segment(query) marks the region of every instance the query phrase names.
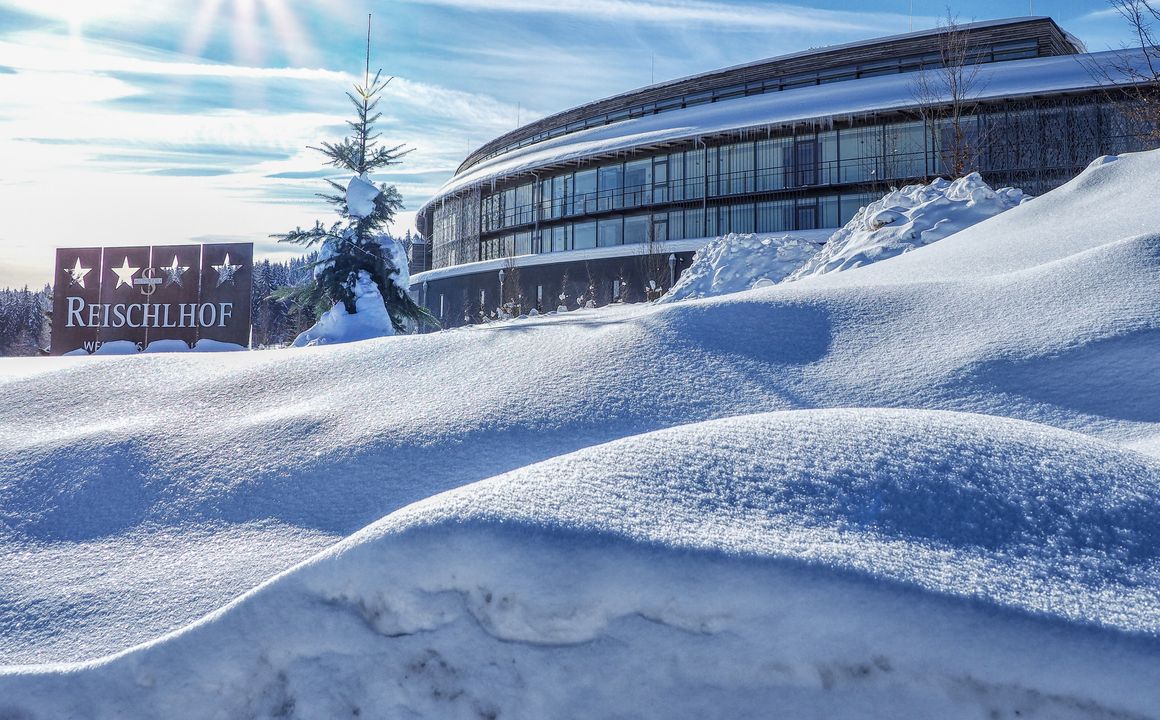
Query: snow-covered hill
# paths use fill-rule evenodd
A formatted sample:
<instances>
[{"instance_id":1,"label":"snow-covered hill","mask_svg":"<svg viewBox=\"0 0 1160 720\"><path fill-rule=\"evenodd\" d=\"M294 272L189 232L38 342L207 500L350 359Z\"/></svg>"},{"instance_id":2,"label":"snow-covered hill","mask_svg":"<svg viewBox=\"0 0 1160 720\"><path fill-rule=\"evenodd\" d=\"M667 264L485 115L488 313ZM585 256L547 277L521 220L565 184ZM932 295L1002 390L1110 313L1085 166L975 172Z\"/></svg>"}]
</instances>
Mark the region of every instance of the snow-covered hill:
<instances>
[{"instance_id":1,"label":"snow-covered hill","mask_svg":"<svg viewBox=\"0 0 1160 720\"><path fill-rule=\"evenodd\" d=\"M1160 455L1160 260L1160 152L1100 161L1071 184L929 246L869 266L728 296L659 306L592 310L476 328L289 352L0 362L0 663L93 659L181 627L367 524L373 526L186 632L117 659L60 673L40 667L0 679L0 714L149 716L220 687L222 716L330 716L346 698L367 717L411 709L431 717L549 717L570 698L593 697L594 716L676 716L675 708L704 708L699 717L745 717L753 707L786 707L794 717L978 716L981 708L1044 717L1155 716L1158 627L1157 465L1136 450ZM901 408L776 413L813 408Z\"/></svg>"},{"instance_id":2,"label":"snow-covered hill","mask_svg":"<svg viewBox=\"0 0 1160 720\"><path fill-rule=\"evenodd\" d=\"M178 635L124 655L64 672L0 675L0 697L34 717L334 717L529 718L562 717L756 717L771 705L793 718L933 717L1148 717L1159 705L1160 602L1155 593L1160 537L1160 462L1075 433L985 416L898 410L827 410L762 414L687 425L583 450L413 504Z\"/></svg>"}]
</instances>

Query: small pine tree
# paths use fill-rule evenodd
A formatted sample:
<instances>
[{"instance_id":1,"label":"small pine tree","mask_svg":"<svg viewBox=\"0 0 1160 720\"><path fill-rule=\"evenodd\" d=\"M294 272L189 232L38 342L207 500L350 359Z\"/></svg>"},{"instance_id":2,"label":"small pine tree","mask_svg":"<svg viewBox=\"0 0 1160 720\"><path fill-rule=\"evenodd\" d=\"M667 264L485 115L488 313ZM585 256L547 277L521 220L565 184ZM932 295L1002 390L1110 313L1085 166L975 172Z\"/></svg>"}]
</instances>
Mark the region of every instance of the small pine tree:
<instances>
[{"instance_id":1,"label":"small pine tree","mask_svg":"<svg viewBox=\"0 0 1160 720\"><path fill-rule=\"evenodd\" d=\"M409 151L398 145L389 148L381 145L373 126L382 116L376 109L380 95L392 78L383 81L380 70L371 80L368 69L364 83L346 94L356 110L357 120L347 122L353 134L336 143L324 142L320 148L310 148L325 154L329 164L356 174L349 187L327 178L334 193L318 193L336 209L341 219L327 228L320 220L309 230L298 228L288 233L272 235L282 241L311 247L321 243L318 258L313 264L315 283L281 289L277 295L320 314L331 304L343 303L348 314L356 314L357 288L361 273L365 272L378 288L396 332L404 332L409 322L414 327L439 324L429 311L415 303L394 279L407 257L393 251L397 243L383 233L402 205L401 196L393 185L370 183L369 174L376 170L398 164ZM373 194L373 208L365 214L349 206L356 185L364 192L360 205L364 205L368 195Z\"/></svg>"}]
</instances>

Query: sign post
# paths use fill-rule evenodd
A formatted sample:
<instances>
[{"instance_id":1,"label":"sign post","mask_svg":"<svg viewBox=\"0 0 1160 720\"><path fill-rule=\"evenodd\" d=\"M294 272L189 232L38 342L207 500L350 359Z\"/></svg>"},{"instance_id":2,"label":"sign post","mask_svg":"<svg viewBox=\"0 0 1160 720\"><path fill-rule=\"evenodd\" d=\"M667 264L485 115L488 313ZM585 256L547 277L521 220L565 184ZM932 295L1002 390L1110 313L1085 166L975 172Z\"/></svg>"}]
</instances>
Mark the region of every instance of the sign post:
<instances>
[{"instance_id":1,"label":"sign post","mask_svg":"<svg viewBox=\"0 0 1160 720\"><path fill-rule=\"evenodd\" d=\"M191 348L203 340L246 348L250 335L253 246L250 242L212 245L146 246L107 248L62 248L57 250L51 351L55 356L82 350L91 354L110 343L117 343L118 352L142 351L157 341L178 341Z\"/></svg>"}]
</instances>

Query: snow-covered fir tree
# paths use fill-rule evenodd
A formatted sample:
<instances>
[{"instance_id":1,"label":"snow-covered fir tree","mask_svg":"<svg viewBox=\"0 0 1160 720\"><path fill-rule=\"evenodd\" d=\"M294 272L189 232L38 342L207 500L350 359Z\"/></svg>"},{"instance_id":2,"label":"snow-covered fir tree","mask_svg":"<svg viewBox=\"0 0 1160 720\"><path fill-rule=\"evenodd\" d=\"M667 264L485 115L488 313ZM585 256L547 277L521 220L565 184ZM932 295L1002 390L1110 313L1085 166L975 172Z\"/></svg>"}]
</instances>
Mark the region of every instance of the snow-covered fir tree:
<instances>
[{"instance_id":1,"label":"snow-covered fir tree","mask_svg":"<svg viewBox=\"0 0 1160 720\"><path fill-rule=\"evenodd\" d=\"M319 194L335 207L340 219L327 227L319 220L313 228L275 235L279 240L318 248L318 259L314 265L315 283L288 289L281 295L316 310L321 316L317 324L296 340L295 345L320 344L388 335L426 324L437 325L435 318L424 308L416 304L407 293L408 276L407 255L401 244L385 233L396 212L403 206L395 186L371 181L372 172L398 163L407 152L402 145L388 147L380 143L374 126L382 115L376 110L380 94L391 80L381 78L381 71L371 78L368 65L365 81L346 94L356 110L356 120L347 122L352 134L337 143L325 142L317 149L328 158L328 164L354 173L346 184L327 179L333 192Z\"/></svg>"}]
</instances>

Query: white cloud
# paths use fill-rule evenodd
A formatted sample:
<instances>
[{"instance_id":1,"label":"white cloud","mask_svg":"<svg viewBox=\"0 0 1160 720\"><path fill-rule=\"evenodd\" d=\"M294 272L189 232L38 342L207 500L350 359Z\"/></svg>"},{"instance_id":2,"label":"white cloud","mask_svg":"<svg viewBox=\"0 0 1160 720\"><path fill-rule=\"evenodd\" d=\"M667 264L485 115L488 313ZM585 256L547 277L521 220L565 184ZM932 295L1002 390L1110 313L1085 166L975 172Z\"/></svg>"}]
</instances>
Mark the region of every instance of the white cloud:
<instances>
[{"instance_id":1,"label":"white cloud","mask_svg":"<svg viewBox=\"0 0 1160 720\"><path fill-rule=\"evenodd\" d=\"M547 0L405 0L412 3L460 8L472 11L542 13L577 15L595 20L616 20L671 24L703 24L760 29L791 29L845 31L864 30L882 26L867 22L873 13L842 12L770 3L738 5L704 0Z\"/></svg>"}]
</instances>

